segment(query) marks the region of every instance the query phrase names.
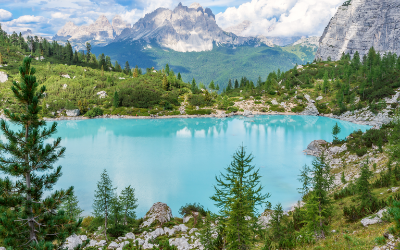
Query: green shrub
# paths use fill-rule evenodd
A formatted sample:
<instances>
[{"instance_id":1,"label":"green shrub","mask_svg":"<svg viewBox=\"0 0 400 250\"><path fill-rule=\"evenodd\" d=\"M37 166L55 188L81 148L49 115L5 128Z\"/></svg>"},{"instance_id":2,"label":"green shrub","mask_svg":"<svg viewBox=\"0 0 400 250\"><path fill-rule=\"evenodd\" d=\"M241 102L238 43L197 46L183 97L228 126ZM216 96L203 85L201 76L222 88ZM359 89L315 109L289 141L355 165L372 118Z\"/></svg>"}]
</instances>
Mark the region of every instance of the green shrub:
<instances>
[{"instance_id":1,"label":"green shrub","mask_svg":"<svg viewBox=\"0 0 400 250\"><path fill-rule=\"evenodd\" d=\"M238 110L239 112L239 108L234 106L232 106L227 109L228 113L234 112L235 114Z\"/></svg>"},{"instance_id":2,"label":"green shrub","mask_svg":"<svg viewBox=\"0 0 400 250\"><path fill-rule=\"evenodd\" d=\"M271 111L279 112L283 112L286 110L284 108L277 105L271 105L270 108Z\"/></svg>"},{"instance_id":3,"label":"green shrub","mask_svg":"<svg viewBox=\"0 0 400 250\"><path fill-rule=\"evenodd\" d=\"M386 244L386 238L383 236L379 236L374 239L376 240L374 240L377 245L382 245Z\"/></svg>"},{"instance_id":4,"label":"green shrub","mask_svg":"<svg viewBox=\"0 0 400 250\"><path fill-rule=\"evenodd\" d=\"M304 99L304 95L300 94L299 94L295 97L298 99L303 100Z\"/></svg>"},{"instance_id":5,"label":"green shrub","mask_svg":"<svg viewBox=\"0 0 400 250\"><path fill-rule=\"evenodd\" d=\"M84 116L91 118L98 116L104 115L103 114L103 110L100 108L99 107L95 107L95 108L90 109Z\"/></svg>"},{"instance_id":6,"label":"green shrub","mask_svg":"<svg viewBox=\"0 0 400 250\"><path fill-rule=\"evenodd\" d=\"M192 212L200 212L198 213L202 216L206 216L207 214L207 212L205 211L203 206L198 203L195 203L191 204L189 203L184 206L182 206L179 210L179 214L185 217L186 216L192 215Z\"/></svg>"},{"instance_id":7,"label":"green shrub","mask_svg":"<svg viewBox=\"0 0 400 250\"><path fill-rule=\"evenodd\" d=\"M157 104L161 101L161 92L156 89L152 89L144 84L140 84L132 88L124 88L119 91L119 97L121 101L121 105L125 107L126 107L149 108Z\"/></svg>"},{"instance_id":8,"label":"green shrub","mask_svg":"<svg viewBox=\"0 0 400 250\"><path fill-rule=\"evenodd\" d=\"M276 93L277 92L272 90L268 92L270 95L275 95Z\"/></svg>"},{"instance_id":9,"label":"green shrub","mask_svg":"<svg viewBox=\"0 0 400 250\"><path fill-rule=\"evenodd\" d=\"M316 106L318 110L318 112L323 114L327 114L331 113L331 111L329 107L324 103L319 104L318 102L316 105Z\"/></svg>"},{"instance_id":10,"label":"green shrub","mask_svg":"<svg viewBox=\"0 0 400 250\"><path fill-rule=\"evenodd\" d=\"M299 113L303 111L304 111L305 107L305 106L301 104L302 105L298 105L291 109L291 111L295 113Z\"/></svg>"},{"instance_id":11,"label":"green shrub","mask_svg":"<svg viewBox=\"0 0 400 250\"><path fill-rule=\"evenodd\" d=\"M194 106L198 106L200 107L205 106L209 103L205 100L205 96L201 94L192 94L194 95L190 95L188 99L190 105Z\"/></svg>"},{"instance_id":12,"label":"green shrub","mask_svg":"<svg viewBox=\"0 0 400 250\"><path fill-rule=\"evenodd\" d=\"M208 115L212 113L212 110L211 109L207 109L191 110L187 109L186 112L189 115Z\"/></svg>"},{"instance_id":13,"label":"green shrub","mask_svg":"<svg viewBox=\"0 0 400 250\"><path fill-rule=\"evenodd\" d=\"M122 236L123 236L126 231L126 227L122 225L119 225L115 226L111 228L107 229L107 233L111 236L115 238Z\"/></svg>"}]
</instances>

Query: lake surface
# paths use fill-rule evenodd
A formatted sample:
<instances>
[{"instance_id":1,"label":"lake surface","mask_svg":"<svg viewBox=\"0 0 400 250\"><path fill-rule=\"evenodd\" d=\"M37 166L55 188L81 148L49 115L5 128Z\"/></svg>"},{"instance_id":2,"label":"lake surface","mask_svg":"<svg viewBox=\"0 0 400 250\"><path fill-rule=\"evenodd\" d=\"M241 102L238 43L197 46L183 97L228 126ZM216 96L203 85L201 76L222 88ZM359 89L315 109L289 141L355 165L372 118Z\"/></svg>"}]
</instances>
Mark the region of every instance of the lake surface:
<instances>
[{"instance_id":1,"label":"lake surface","mask_svg":"<svg viewBox=\"0 0 400 250\"><path fill-rule=\"evenodd\" d=\"M280 201L284 208L288 208L300 198L297 190L301 185L297 179L299 171L304 164L311 164L313 157L304 155L303 151L312 140L321 139L332 141L331 131L336 121L342 129L339 137L343 138L359 128L364 131L370 127L323 117L270 115L251 118L240 117L220 119L216 118L172 119L98 119L75 121L58 121L58 136L62 137L62 144L67 148L65 157L57 163L62 166L63 175L55 188L66 188L73 185L86 216L91 212L96 184L103 169L107 170L119 193L128 184L135 188L139 206L136 214L142 218L154 202L164 202L170 206L174 216L178 216L178 209L187 203L199 202L211 211L218 212L210 198L214 193L215 177L231 162L233 153L243 144L254 157L254 165L260 169L264 191L271 194L269 201L274 205Z\"/></svg>"}]
</instances>

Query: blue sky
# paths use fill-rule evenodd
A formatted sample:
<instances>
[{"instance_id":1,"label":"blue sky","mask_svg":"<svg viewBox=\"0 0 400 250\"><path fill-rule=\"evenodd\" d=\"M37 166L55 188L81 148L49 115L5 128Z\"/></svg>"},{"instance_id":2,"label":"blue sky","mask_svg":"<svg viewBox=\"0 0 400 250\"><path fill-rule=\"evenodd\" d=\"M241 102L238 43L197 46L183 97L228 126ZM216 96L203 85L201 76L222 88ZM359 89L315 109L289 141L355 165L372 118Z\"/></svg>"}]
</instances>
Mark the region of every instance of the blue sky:
<instances>
[{"instance_id":1,"label":"blue sky","mask_svg":"<svg viewBox=\"0 0 400 250\"><path fill-rule=\"evenodd\" d=\"M78 25L86 25L92 23L102 14L106 15L109 20L118 13L124 20L133 24L140 18L160 7L164 7L172 9L178 5L179 0L76 0L0 0L0 23L7 32L15 31L20 32L30 28L37 35L53 36L66 22L71 21ZM242 0L206 0L197 2L204 7L209 7L216 16L216 22L223 28L235 25L247 20L252 23L248 30L242 35L253 36L261 35L268 36L306 36L321 35L323 30L344 0L252 0L248 1ZM194 1L181 1L183 5L189 6Z\"/></svg>"}]
</instances>

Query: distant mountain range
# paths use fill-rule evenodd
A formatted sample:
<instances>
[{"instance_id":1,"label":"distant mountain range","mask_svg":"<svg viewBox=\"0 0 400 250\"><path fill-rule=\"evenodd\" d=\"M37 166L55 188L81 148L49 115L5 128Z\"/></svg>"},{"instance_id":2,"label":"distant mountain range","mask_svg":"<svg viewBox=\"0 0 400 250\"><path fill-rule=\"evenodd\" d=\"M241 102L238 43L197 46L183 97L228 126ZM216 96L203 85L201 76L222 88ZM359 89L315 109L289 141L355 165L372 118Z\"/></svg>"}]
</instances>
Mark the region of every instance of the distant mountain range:
<instances>
[{"instance_id":1,"label":"distant mountain range","mask_svg":"<svg viewBox=\"0 0 400 250\"><path fill-rule=\"evenodd\" d=\"M295 45L283 47L279 46L292 44L302 37L277 38L257 37L249 37L241 35L250 23L246 21L240 25L223 30L216 23L214 13L208 8L204 8L197 3L186 6L180 4L172 10L164 8L159 8L138 20L132 27L119 16L114 17L111 24L105 16L100 16L96 22L88 26L77 26L69 21L52 39L63 42L70 41L75 48L85 50L85 42L92 42L92 52L97 55L103 53L110 56L112 60L116 60L123 66L127 60L133 66L137 65L142 68L161 67L168 63L175 72L180 72L185 82L194 79L207 85L212 79L223 88L230 79L240 78L244 75L255 82L259 76L264 80L271 71L280 69L287 70L297 64L303 64L313 60L317 47L313 41L319 38L304 38Z\"/></svg>"}]
</instances>

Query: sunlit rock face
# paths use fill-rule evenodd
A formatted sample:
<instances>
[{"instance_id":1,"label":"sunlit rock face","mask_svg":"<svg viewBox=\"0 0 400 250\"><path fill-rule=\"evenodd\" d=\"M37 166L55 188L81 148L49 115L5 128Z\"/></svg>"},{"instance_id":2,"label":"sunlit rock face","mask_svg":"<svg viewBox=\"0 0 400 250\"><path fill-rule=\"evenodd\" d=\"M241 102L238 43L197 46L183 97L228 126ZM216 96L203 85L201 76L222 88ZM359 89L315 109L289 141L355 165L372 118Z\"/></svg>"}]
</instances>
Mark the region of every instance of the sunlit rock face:
<instances>
[{"instance_id":1,"label":"sunlit rock face","mask_svg":"<svg viewBox=\"0 0 400 250\"><path fill-rule=\"evenodd\" d=\"M382 53L389 52L394 52L400 55L400 1L396 0L351 0L338 8L337 12L331 20L325 30L320 40L319 48L316 55L316 59L326 60L329 56L333 60L338 60L343 52L349 53L352 57L357 50L362 56L368 53L368 51L372 46L378 51Z\"/></svg>"},{"instance_id":2,"label":"sunlit rock face","mask_svg":"<svg viewBox=\"0 0 400 250\"><path fill-rule=\"evenodd\" d=\"M120 35L123 30L127 28L130 28L130 24L124 22L120 16L116 15L113 19L111 24L105 15L101 15L95 22L87 26L78 26L71 22L67 22L63 28L59 30L54 38L56 40L67 40L67 39L73 43L76 43L90 41L112 41L116 36Z\"/></svg>"},{"instance_id":3,"label":"sunlit rock face","mask_svg":"<svg viewBox=\"0 0 400 250\"><path fill-rule=\"evenodd\" d=\"M131 41L141 39L150 42L154 41L160 45L180 52L198 51L207 51L213 49L213 43L220 44L229 44L240 45L255 38L249 38L239 37L231 33L225 32L216 24L215 17L210 9L201 7L198 3L194 3L188 7L184 6L180 3L173 11L165 8L160 8L142 18L130 29L126 29L117 37L116 41Z\"/></svg>"}]
</instances>

